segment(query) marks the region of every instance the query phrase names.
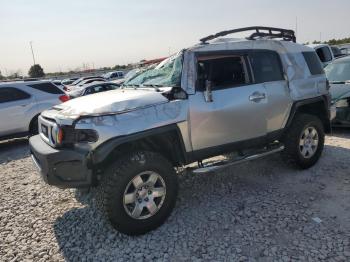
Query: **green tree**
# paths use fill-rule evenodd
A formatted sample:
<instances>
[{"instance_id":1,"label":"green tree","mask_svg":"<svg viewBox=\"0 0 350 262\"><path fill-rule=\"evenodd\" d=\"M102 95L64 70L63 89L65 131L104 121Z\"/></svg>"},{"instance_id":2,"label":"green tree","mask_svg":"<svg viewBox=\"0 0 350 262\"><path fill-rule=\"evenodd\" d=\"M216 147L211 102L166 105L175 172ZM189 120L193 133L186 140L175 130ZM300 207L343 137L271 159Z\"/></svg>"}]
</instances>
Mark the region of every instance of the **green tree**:
<instances>
[{"instance_id":1,"label":"green tree","mask_svg":"<svg viewBox=\"0 0 350 262\"><path fill-rule=\"evenodd\" d=\"M0 72L0 80L3 80L5 78L2 74L0 70Z\"/></svg>"},{"instance_id":2,"label":"green tree","mask_svg":"<svg viewBox=\"0 0 350 262\"><path fill-rule=\"evenodd\" d=\"M45 75L43 68L38 64L34 64L36 65L31 66L29 70L28 75L33 78L40 77L44 77Z\"/></svg>"}]
</instances>

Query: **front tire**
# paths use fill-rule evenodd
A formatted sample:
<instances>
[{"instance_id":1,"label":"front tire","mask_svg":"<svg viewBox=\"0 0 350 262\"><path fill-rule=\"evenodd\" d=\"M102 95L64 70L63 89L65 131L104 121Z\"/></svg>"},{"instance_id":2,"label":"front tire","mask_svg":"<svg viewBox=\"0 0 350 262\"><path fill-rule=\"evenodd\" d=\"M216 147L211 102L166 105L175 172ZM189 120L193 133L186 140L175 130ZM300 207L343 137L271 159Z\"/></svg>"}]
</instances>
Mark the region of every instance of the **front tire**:
<instances>
[{"instance_id":1,"label":"front tire","mask_svg":"<svg viewBox=\"0 0 350 262\"><path fill-rule=\"evenodd\" d=\"M325 137L323 125L321 121L317 116L306 114L298 114L295 118L284 136L283 140L285 147L285 149L282 154L285 160L290 163L294 164L303 169L307 169L316 164L320 157L322 153L324 146L324 141Z\"/></svg>"},{"instance_id":2,"label":"front tire","mask_svg":"<svg viewBox=\"0 0 350 262\"><path fill-rule=\"evenodd\" d=\"M129 235L138 235L146 233L160 226L167 219L175 205L178 189L178 183L176 174L170 162L159 154L151 152L137 152L126 156L110 166L105 173L100 187L101 191L100 201L103 209L113 227L122 233Z\"/></svg>"}]
</instances>

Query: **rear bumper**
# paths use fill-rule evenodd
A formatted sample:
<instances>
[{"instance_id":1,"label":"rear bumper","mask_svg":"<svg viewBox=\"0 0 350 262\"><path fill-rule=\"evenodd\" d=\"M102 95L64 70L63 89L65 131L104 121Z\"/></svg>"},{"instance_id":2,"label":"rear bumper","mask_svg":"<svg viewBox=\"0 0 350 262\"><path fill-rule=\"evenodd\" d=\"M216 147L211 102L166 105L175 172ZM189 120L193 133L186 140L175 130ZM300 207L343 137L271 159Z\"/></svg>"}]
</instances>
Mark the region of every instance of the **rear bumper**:
<instances>
[{"instance_id":1,"label":"rear bumper","mask_svg":"<svg viewBox=\"0 0 350 262\"><path fill-rule=\"evenodd\" d=\"M53 148L43 141L39 134L30 138L29 141L31 156L34 163L41 175L43 179L47 184L63 188L72 188L89 187L92 183L92 170L87 167L87 159L86 159L88 152L66 149L57 149Z\"/></svg>"}]
</instances>

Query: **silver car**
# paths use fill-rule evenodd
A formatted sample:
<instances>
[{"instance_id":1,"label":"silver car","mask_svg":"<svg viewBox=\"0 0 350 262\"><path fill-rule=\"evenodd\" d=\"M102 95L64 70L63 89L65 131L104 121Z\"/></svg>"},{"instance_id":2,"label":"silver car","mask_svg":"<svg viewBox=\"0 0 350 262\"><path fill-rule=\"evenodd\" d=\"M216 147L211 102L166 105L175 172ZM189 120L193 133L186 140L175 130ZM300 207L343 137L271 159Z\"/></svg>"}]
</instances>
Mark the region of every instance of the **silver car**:
<instances>
[{"instance_id":1,"label":"silver car","mask_svg":"<svg viewBox=\"0 0 350 262\"><path fill-rule=\"evenodd\" d=\"M95 82L81 86L76 87L76 88L71 91L65 93L72 99L73 98L77 98L77 97L89 95L98 93L108 91L114 90L119 88L120 86L119 84L108 82Z\"/></svg>"},{"instance_id":2,"label":"silver car","mask_svg":"<svg viewBox=\"0 0 350 262\"><path fill-rule=\"evenodd\" d=\"M69 99L57 86L48 81L39 81L25 82L21 81L19 82L12 82L0 83L0 140L16 137L24 136L30 134L32 135L38 133L38 117L41 112L65 101Z\"/></svg>"},{"instance_id":3,"label":"silver car","mask_svg":"<svg viewBox=\"0 0 350 262\"><path fill-rule=\"evenodd\" d=\"M281 151L285 160L300 168L309 168L318 162L323 150L325 133L330 131L330 123L335 111L330 108L329 86L321 63L313 48L297 44L293 30L264 27L249 27L221 32L201 39L199 44L185 49L163 61L155 67L144 71L127 80L121 89L78 98L43 112L39 118L40 134L29 139L33 161L48 184L64 188L72 187L81 188L97 187L97 203L102 207L113 226L119 231L130 235L143 234L160 226L167 218L175 205L178 188L176 169L197 161L198 167L193 172L202 173L276 153ZM221 38L229 34L250 32L246 39ZM229 153L233 157L219 161L207 161L208 158ZM199 192L207 195L211 192Z\"/></svg>"}]
</instances>

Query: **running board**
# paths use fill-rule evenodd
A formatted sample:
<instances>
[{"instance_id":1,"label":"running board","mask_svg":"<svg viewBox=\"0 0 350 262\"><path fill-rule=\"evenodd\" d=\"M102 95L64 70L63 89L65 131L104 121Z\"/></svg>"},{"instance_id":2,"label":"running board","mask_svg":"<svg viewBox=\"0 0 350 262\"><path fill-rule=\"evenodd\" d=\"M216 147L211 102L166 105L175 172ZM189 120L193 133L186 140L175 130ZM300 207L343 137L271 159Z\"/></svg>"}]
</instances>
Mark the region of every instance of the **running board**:
<instances>
[{"instance_id":1,"label":"running board","mask_svg":"<svg viewBox=\"0 0 350 262\"><path fill-rule=\"evenodd\" d=\"M246 156L242 156L241 158L233 160L225 160L212 163L208 164L207 165L203 164L203 167L201 167L192 171L194 173L198 174L210 172L215 171L219 169L228 167L234 165L257 159L276 153L284 150L284 146L280 145L279 147L268 150L263 151L263 152L251 155Z\"/></svg>"}]
</instances>

